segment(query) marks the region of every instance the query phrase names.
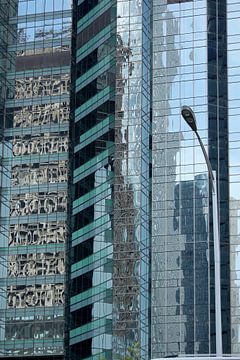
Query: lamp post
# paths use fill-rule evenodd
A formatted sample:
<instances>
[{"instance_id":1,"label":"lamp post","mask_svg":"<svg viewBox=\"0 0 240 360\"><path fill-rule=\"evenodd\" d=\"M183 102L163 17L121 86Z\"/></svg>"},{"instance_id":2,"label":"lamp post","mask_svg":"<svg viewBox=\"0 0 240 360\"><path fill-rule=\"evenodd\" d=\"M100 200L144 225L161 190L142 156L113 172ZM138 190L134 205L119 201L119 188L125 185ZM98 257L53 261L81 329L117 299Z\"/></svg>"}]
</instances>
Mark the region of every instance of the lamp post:
<instances>
[{"instance_id":1,"label":"lamp post","mask_svg":"<svg viewBox=\"0 0 240 360\"><path fill-rule=\"evenodd\" d=\"M212 193L213 220L213 229L214 251L214 256L215 278L215 317L216 339L216 357L222 357L222 331L221 308L221 293L220 260L220 244L219 229L218 206L217 190L216 175L216 171L212 171L212 167L202 141L198 133L196 119L195 115L192 109L188 106L183 106L181 110L181 115L192 130L196 134L204 156L206 162L211 183Z\"/></svg>"}]
</instances>

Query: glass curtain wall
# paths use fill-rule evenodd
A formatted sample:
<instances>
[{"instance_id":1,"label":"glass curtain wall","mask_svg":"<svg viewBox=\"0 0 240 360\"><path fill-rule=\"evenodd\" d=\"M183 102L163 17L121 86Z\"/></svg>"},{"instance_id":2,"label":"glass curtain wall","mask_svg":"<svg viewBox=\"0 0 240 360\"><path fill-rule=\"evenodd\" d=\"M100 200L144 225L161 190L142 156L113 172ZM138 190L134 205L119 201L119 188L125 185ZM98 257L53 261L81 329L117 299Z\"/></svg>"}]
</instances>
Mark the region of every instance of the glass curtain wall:
<instances>
[{"instance_id":1,"label":"glass curtain wall","mask_svg":"<svg viewBox=\"0 0 240 360\"><path fill-rule=\"evenodd\" d=\"M223 352L229 354L231 350L230 307L230 295L229 286L230 282L229 243L229 176L228 127L228 101L227 54L227 10L226 1L207 1L208 21L208 120L208 141L209 157L213 168L217 173L219 209L221 260L221 288L222 310ZM215 325L214 302L214 277L213 254L212 231L212 220L211 216L212 212L211 201L210 203L210 243L211 247L210 258L211 280L210 284L211 294L211 352L215 353Z\"/></svg>"},{"instance_id":2,"label":"glass curtain wall","mask_svg":"<svg viewBox=\"0 0 240 360\"><path fill-rule=\"evenodd\" d=\"M148 350L148 295L149 237L148 201L149 197L149 163L150 61L150 5L148 1L127 0L123 1L107 0L75 0L74 17L74 35L73 39L76 43L74 74L75 78L73 107L75 111L73 129L74 149L73 182L74 186L73 197L72 218L71 259L72 263L70 271L71 284L70 313L70 359L125 359L127 355L137 359L146 359Z\"/></svg>"},{"instance_id":3,"label":"glass curtain wall","mask_svg":"<svg viewBox=\"0 0 240 360\"><path fill-rule=\"evenodd\" d=\"M208 233L209 229L208 208L209 196L207 171L202 154L194 134L182 119L180 114L182 105L190 105L196 113L199 131L204 144L208 145L207 48L207 1L163 1L153 0L153 88L152 109L153 113L152 124L152 291L151 314L152 330L151 336L152 348L152 358L156 358L179 354L210 353L210 307L209 240Z\"/></svg>"},{"instance_id":4,"label":"glass curtain wall","mask_svg":"<svg viewBox=\"0 0 240 360\"><path fill-rule=\"evenodd\" d=\"M113 342L114 356L126 359L128 354L134 359L148 359L149 325L148 321L149 301L149 195L150 187L149 176L150 154L149 149L150 127L150 42L151 38L150 19L151 1L145 0L126 0L117 2L117 29L116 80L115 157L114 168L115 172L114 191L114 261L113 284L113 312L114 316L113 327L114 338Z\"/></svg>"},{"instance_id":5,"label":"glass curtain wall","mask_svg":"<svg viewBox=\"0 0 240 360\"><path fill-rule=\"evenodd\" d=\"M16 356L27 357L43 355L46 360L51 355L59 356L63 355L64 317L65 244L67 233L66 217L67 213L68 148L69 112L70 66L71 20L71 0L16 0L14 1L1 1L1 16L9 9L5 22L8 27L4 44L0 50L5 52L0 64L5 66L3 71L5 78L5 90L1 95L1 165L2 169L1 184L1 208L0 221L2 241L1 240L0 255L5 260L1 264L1 300L0 304L1 322L0 356L6 357Z\"/></svg>"},{"instance_id":6,"label":"glass curtain wall","mask_svg":"<svg viewBox=\"0 0 240 360\"><path fill-rule=\"evenodd\" d=\"M239 80L240 52L240 31L237 25L240 14L240 1L227 1L227 10L228 20L227 24L228 44L228 93L229 97L228 106L228 124L229 146L229 186L230 192L229 196L230 210L230 251L231 289L231 348L232 353L236 354L240 354L240 323L239 319L240 311L240 264L239 260L240 252L240 222L239 218L240 214L240 194L239 190L240 174L240 159L238 154L239 150L240 132L239 116L240 108Z\"/></svg>"},{"instance_id":7,"label":"glass curtain wall","mask_svg":"<svg viewBox=\"0 0 240 360\"><path fill-rule=\"evenodd\" d=\"M72 123L73 155L73 164L72 225L71 250L70 283L69 359L112 359L112 302L113 214L114 149L115 97L115 46L116 42L115 21L115 2L111 0L75 0L73 14L73 69L73 92L72 101L74 118Z\"/></svg>"},{"instance_id":8,"label":"glass curtain wall","mask_svg":"<svg viewBox=\"0 0 240 360\"><path fill-rule=\"evenodd\" d=\"M190 105L196 113L199 132L204 144L208 150L213 169L217 171L220 211L221 256L223 339L224 352L230 353L229 298L229 269L228 212L228 156L227 111L226 34L226 1L181 1L170 0L166 1L155 1L153 7L153 83L152 168L152 343L152 358L180 354L215 353L214 269L213 263L212 218L211 196L209 196L208 175L204 159L196 137L180 116L181 105Z\"/></svg>"}]
</instances>

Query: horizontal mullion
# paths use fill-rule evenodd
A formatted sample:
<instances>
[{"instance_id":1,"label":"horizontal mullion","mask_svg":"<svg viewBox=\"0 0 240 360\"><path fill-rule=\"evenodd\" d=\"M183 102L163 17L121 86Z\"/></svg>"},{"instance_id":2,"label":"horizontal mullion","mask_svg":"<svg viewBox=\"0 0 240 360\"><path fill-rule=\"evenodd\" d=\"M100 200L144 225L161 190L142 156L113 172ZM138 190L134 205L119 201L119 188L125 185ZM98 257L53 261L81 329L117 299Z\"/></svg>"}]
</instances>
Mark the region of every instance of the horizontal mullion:
<instances>
[{"instance_id":1,"label":"horizontal mullion","mask_svg":"<svg viewBox=\"0 0 240 360\"><path fill-rule=\"evenodd\" d=\"M16 194L26 194L42 192L62 191L67 191L68 187L68 186L67 182L51 183L47 182L40 184L35 184L30 186L26 186L16 185L12 186L11 189L7 188L2 188L2 195L7 196L11 191L11 195Z\"/></svg>"},{"instance_id":2,"label":"horizontal mullion","mask_svg":"<svg viewBox=\"0 0 240 360\"><path fill-rule=\"evenodd\" d=\"M9 21L9 24L18 24L23 22L24 23L31 21L40 21L44 19L46 20L48 19L49 20L61 18L70 17L72 16L72 10L70 9L68 10L66 10L50 11L42 13L38 13L28 14L16 17L11 17Z\"/></svg>"},{"instance_id":3,"label":"horizontal mullion","mask_svg":"<svg viewBox=\"0 0 240 360\"><path fill-rule=\"evenodd\" d=\"M36 77L44 75L50 75L69 74L70 72L70 67L68 66L64 66L60 67L42 68L38 70L36 69L32 70L28 70L16 72L8 72L7 75L7 79L12 80L24 78L29 77Z\"/></svg>"},{"instance_id":4,"label":"horizontal mullion","mask_svg":"<svg viewBox=\"0 0 240 360\"><path fill-rule=\"evenodd\" d=\"M47 243L49 244L37 245L39 244L23 245L15 246L1 247L0 250L0 254L3 256L12 255L40 253L49 253L53 252L53 253L65 251L65 243L60 243L56 244L52 243Z\"/></svg>"},{"instance_id":5,"label":"horizontal mullion","mask_svg":"<svg viewBox=\"0 0 240 360\"><path fill-rule=\"evenodd\" d=\"M17 99L6 100L6 108L12 108L29 106L45 104L57 103L68 102L70 101L70 94L69 93L65 94L48 96L38 96L29 98Z\"/></svg>"},{"instance_id":6,"label":"horizontal mullion","mask_svg":"<svg viewBox=\"0 0 240 360\"><path fill-rule=\"evenodd\" d=\"M6 280L0 279L0 287L8 285L9 286L28 286L42 284L59 284L63 285L65 282L65 276L63 275L59 275L53 274L55 275L42 275L44 276L39 275L29 276L24 276L12 277L7 276Z\"/></svg>"},{"instance_id":7,"label":"horizontal mullion","mask_svg":"<svg viewBox=\"0 0 240 360\"><path fill-rule=\"evenodd\" d=\"M64 305L57 305L59 306L46 307L28 308L28 316L34 316L39 315L41 314L46 316L51 315L64 315ZM7 318L9 317L22 316L26 316L26 309L24 308L19 308L13 307L15 308L10 308L2 310L0 310L0 317L3 318L3 316Z\"/></svg>"},{"instance_id":8,"label":"horizontal mullion","mask_svg":"<svg viewBox=\"0 0 240 360\"><path fill-rule=\"evenodd\" d=\"M53 48L55 46L71 45L71 38L62 38L58 39L54 39L36 40L31 42L25 43L19 43L12 45L9 46L8 49L9 52L13 52L23 50L23 51L41 48L45 48L49 47Z\"/></svg>"},{"instance_id":9,"label":"horizontal mullion","mask_svg":"<svg viewBox=\"0 0 240 360\"><path fill-rule=\"evenodd\" d=\"M13 350L20 349L31 349L35 347L36 346L46 346L48 345L52 347L54 346L59 347L59 346L63 347L63 338L59 338L61 339L20 339L14 340L4 340L0 341L0 345L1 349L15 349ZM61 354L62 356L62 351Z\"/></svg>"},{"instance_id":10,"label":"horizontal mullion","mask_svg":"<svg viewBox=\"0 0 240 360\"><path fill-rule=\"evenodd\" d=\"M69 121L67 120L63 123L54 123L52 122L48 124L44 125L33 125L26 127L20 127L8 128L4 130L4 136L8 137L11 136L16 136L31 135L35 135L37 132L42 134L43 133L57 133L65 131L67 133L69 130Z\"/></svg>"},{"instance_id":11,"label":"horizontal mullion","mask_svg":"<svg viewBox=\"0 0 240 360\"><path fill-rule=\"evenodd\" d=\"M6 166L10 164L13 165L22 164L45 163L49 163L52 161L59 161L68 160L69 154L68 152L61 152L63 153L49 154L40 154L42 155L37 154L31 155L25 155L12 158L3 158L2 160L2 164Z\"/></svg>"},{"instance_id":12,"label":"horizontal mullion","mask_svg":"<svg viewBox=\"0 0 240 360\"><path fill-rule=\"evenodd\" d=\"M21 216L1 217L1 226L5 226L6 227L10 224L28 224L31 220L31 224L46 222L62 221L66 221L67 219L67 213L65 212L54 212L56 213L46 214L34 214Z\"/></svg>"}]
</instances>

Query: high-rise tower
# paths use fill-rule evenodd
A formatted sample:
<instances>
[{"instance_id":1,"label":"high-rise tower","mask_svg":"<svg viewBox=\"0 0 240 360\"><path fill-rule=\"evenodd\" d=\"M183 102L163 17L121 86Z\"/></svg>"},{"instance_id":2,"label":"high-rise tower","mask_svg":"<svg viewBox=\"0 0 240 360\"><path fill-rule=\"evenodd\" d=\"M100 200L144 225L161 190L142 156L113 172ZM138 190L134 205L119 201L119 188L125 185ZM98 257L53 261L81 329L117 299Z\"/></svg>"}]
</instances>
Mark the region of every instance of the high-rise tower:
<instances>
[{"instance_id":1,"label":"high-rise tower","mask_svg":"<svg viewBox=\"0 0 240 360\"><path fill-rule=\"evenodd\" d=\"M41 356L45 359L125 360L129 357L140 360L183 354L215 353L214 272L212 230L212 199L206 166L196 138L180 117L181 105L189 105L195 110L200 135L207 150L213 169L217 171L221 248L221 279L224 352L240 353L239 298L239 133L239 25L240 0L74 0L72 5L70 0L0 0L0 235L0 358L34 359Z\"/></svg>"},{"instance_id":2,"label":"high-rise tower","mask_svg":"<svg viewBox=\"0 0 240 360\"><path fill-rule=\"evenodd\" d=\"M150 121L150 7L148 1L83 0L77 3L74 15L75 65L73 69L76 77L74 93L74 159L73 182L74 186L73 203L73 231L71 241L72 250L70 315L70 358L107 359L123 359L134 352L138 359L146 359L148 352L148 310L149 286L148 282L149 260L149 143Z\"/></svg>"},{"instance_id":3,"label":"high-rise tower","mask_svg":"<svg viewBox=\"0 0 240 360\"><path fill-rule=\"evenodd\" d=\"M153 84L152 101L152 221L152 305L151 309L152 319L152 358L188 353L215 353L214 275L213 270L212 217L211 193L208 182L207 168L200 148L193 132L187 127L180 114L182 105L190 105L195 111L200 135L207 149L213 169L217 171L220 217L222 311L223 325L223 352L231 353L230 330L229 249L228 148L227 87L226 2L201 0L193 1L164 1L153 0L153 49L152 80Z\"/></svg>"},{"instance_id":4,"label":"high-rise tower","mask_svg":"<svg viewBox=\"0 0 240 360\"><path fill-rule=\"evenodd\" d=\"M0 243L1 269L0 273L1 289L0 313L1 318L0 333L0 357L30 359L40 356L46 359L63 357L64 319L65 246L67 229L67 206L69 103L70 80L71 2L67 0L26 0L22 1L12 0L0 0L1 23L0 29L1 103L1 187Z\"/></svg>"}]
</instances>

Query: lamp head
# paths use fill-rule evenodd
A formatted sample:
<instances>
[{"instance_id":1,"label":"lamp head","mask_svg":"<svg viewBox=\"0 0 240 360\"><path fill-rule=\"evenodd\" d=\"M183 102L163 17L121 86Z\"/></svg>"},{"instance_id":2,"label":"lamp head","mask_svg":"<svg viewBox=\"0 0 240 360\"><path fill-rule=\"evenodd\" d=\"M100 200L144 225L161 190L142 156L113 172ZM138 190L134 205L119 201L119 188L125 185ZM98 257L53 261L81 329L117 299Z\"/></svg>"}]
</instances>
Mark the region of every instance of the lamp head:
<instances>
[{"instance_id":1,"label":"lamp head","mask_svg":"<svg viewBox=\"0 0 240 360\"><path fill-rule=\"evenodd\" d=\"M188 106L184 105L181 109L181 115L182 115L184 119L193 131L196 132L197 130L196 118L194 113L192 109Z\"/></svg>"}]
</instances>

